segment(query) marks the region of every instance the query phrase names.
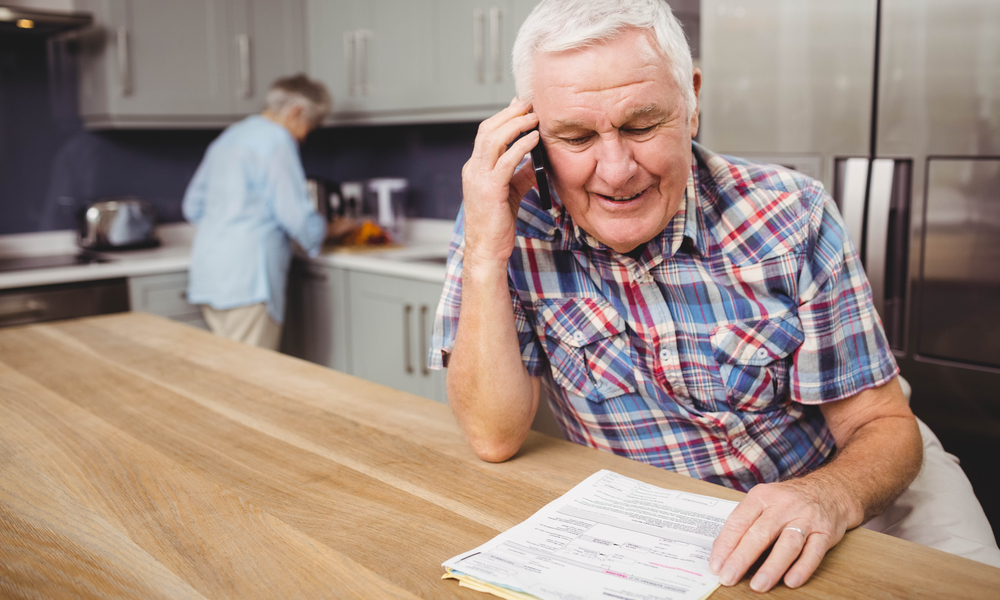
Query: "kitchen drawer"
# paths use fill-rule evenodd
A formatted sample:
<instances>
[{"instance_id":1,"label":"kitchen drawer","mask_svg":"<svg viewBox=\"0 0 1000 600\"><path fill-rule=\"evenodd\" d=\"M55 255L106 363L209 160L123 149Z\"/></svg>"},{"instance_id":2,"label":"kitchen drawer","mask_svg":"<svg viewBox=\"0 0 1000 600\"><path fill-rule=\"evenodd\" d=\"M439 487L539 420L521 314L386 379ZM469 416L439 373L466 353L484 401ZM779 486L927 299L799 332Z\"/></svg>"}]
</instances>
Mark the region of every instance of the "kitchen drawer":
<instances>
[{"instance_id":1,"label":"kitchen drawer","mask_svg":"<svg viewBox=\"0 0 1000 600\"><path fill-rule=\"evenodd\" d=\"M179 321L186 322L205 328L201 318L200 308L187 302L186 295L188 283L188 275L186 271L172 273L134 277L130 277L128 282L131 310L151 313Z\"/></svg>"}]
</instances>

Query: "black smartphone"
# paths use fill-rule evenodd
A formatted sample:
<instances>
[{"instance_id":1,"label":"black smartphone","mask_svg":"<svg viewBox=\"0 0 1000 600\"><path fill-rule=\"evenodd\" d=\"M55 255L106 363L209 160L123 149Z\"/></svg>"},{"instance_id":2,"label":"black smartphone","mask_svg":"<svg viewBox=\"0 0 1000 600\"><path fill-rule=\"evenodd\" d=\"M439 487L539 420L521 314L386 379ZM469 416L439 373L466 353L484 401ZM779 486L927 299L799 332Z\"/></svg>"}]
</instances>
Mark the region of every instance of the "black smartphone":
<instances>
[{"instance_id":1,"label":"black smartphone","mask_svg":"<svg viewBox=\"0 0 1000 600\"><path fill-rule=\"evenodd\" d=\"M547 210L551 209L551 202L549 185L547 171L549 168L549 164L546 151L540 138L535 147L531 151L532 161L538 188L540 203L543 209Z\"/></svg>"},{"instance_id":2,"label":"black smartphone","mask_svg":"<svg viewBox=\"0 0 1000 600\"><path fill-rule=\"evenodd\" d=\"M551 201L547 171L549 168L549 164L546 151L540 138L535 147L530 151L537 184L541 207L545 210L551 209ZM510 145L528 134L532 131L537 131L537 128L521 133Z\"/></svg>"}]
</instances>

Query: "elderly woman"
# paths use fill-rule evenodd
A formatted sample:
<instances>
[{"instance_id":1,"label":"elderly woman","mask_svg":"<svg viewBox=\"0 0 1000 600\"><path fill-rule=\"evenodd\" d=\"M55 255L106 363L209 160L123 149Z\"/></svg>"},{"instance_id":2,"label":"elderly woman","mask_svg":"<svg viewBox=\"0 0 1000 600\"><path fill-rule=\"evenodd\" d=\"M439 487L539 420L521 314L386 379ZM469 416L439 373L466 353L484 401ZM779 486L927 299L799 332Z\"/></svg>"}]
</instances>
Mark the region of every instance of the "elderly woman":
<instances>
[{"instance_id":1,"label":"elderly woman","mask_svg":"<svg viewBox=\"0 0 1000 600\"><path fill-rule=\"evenodd\" d=\"M286 278L292 254L292 239L313 257L318 253L326 234L326 224L307 197L305 174L296 147L318 125L332 106L326 87L300 74L275 81L268 92L266 110L230 126L210 145L185 194L182 208L186 219L198 226L192 250L188 300L201 306L205 320L216 335L275 350L279 344L284 308Z\"/></svg>"}]
</instances>

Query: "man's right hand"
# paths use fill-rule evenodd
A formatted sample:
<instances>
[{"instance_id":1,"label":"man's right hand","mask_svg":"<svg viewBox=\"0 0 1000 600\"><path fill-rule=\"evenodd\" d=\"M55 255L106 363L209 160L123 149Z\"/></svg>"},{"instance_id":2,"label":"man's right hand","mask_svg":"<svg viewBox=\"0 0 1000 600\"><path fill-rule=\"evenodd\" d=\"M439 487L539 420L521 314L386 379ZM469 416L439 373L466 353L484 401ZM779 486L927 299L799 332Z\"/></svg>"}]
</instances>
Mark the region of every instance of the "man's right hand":
<instances>
[{"instance_id":1,"label":"man's right hand","mask_svg":"<svg viewBox=\"0 0 1000 600\"><path fill-rule=\"evenodd\" d=\"M462 170L465 219L465 266L488 263L506 265L513 250L517 215L521 199L535 183L534 171L529 168L516 169L522 159L539 141L538 131L531 132L508 147L520 134L537 126L538 120L536 114L528 112L530 105L515 98L508 107L481 123L475 142L473 154Z\"/></svg>"},{"instance_id":2,"label":"man's right hand","mask_svg":"<svg viewBox=\"0 0 1000 600\"><path fill-rule=\"evenodd\" d=\"M540 380L528 374L522 360L508 281L507 264L514 249L517 217L521 199L535 182L533 168L516 169L522 159L539 140L538 132L532 132L515 142L520 133L537 127L537 116L528 112L529 104L515 100L505 109L481 124L473 154L463 169L465 245L457 251L462 253L462 300L454 347L449 363L447 379L449 402L471 446L481 459L494 462L505 460L516 453L527 436L538 404Z\"/></svg>"}]
</instances>

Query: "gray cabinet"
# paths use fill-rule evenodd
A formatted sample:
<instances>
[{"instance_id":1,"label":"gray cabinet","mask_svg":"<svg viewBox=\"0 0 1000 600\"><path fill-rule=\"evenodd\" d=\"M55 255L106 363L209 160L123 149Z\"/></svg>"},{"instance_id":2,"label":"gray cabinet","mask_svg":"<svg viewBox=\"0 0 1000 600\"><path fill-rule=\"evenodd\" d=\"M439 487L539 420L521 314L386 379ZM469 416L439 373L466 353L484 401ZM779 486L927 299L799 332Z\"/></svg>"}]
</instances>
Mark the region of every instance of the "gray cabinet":
<instances>
[{"instance_id":1,"label":"gray cabinet","mask_svg":"<svg viewBox=\"0 0 1000 600\"><path fill-rule=\"evenodd\" d=\"M390 114L422 109L429 105L429 84L431 36L433 13L428 3L409 0L338 1L332 0L309 0L306 8L308 32L308 70L310 75L326 84L334 96L333 119L351 119L374 113Z\"/></svg>"},{"instance_id":2,"label":"gray cabinet","mask_svg":"<svg viewBox=\"0 0 1000 600\"><path fill-rule=\"evenodd\" d=\"M234 3L234 29L230 32L236 64L228 70L232 76L231 87L235 92L235 113L239 116L260 112L264 106L269 85L278 78L305 71L305 46L304 5L302 0L241 0Z\"/></svg>"},{"instance_id":3,"label":"gray cabinet","mask_svg":"<svg viewBox=\"0 0 1000 600\"><path fill-rule=\"evenodd\" d=\"M335 96L331 122L390 122L395 121L426 122L485 118L507 104L514 95L510 61L511 48L518 28L538 0L436 0L421 2L405 0L308 0L306 8L308 33L307 63L310 75L324 82Z\"/></svg>"},{"instance_id":4,"label":"gray cabinet","mask_svg":"<svg viewBox=\"0 0 1000 600\"><path fill-rule=\"evenodd\" d=\"M208 326L202 318L200 307L187 303L188 271L181 271L172 273L129 277L127 281L130 310L151 313L207 330Z\"/></svg>"},{"instance_id":5,"label":"gray cabinet","mask_svg":"<svg viewBox=\"0 0 1000 600\"><path fill-rule=\"evenodd\" d=\"M352 372L352 363L349 348L349 333L347 283L347 272L340 268L318 265L295 259L289 274L285 318L281 348L282 352L347 373Z\"/></svg>"},{"instance_id":6,"label":"gray cabinet","mask_svg":"<svg viewBox=\"0 0 1000 600\"><path fill-rule=\"evenodd\" d=\"M350 300L352 371L356 376L441 402L447 402L444 372L427 369L427 359L434 316L442 290L443 284L355 271L350 271L348 283Z\"/></svg>"},{"instance_id":7,"label":"gray cabinet","mask_svg":"<svg viewBox=\"0 0 1000 600\"><path fill-rule=\"evenodd\" d=\"M83 34L80 61L80 114L88 127L141 127L171 125L219 126L261 109L267 85L277 76L303 70L304 64L302 0L278 3L263 0L76 0L76 7L95 15L95 28Z\"/></svg>"},{"instance_id":8,"label":"gray cabinet","mask_svg":"<svg viewBox=\"0 0 1000 600\"><path fill-rule=\"evenodd\" d=\"M516 94L511 69L511 54L513 42L521 25L538 0L435 0L436 11L432 79L432 102L435 106L468 109L479 107L493 109L508 104Z\"/></svg>"}]
</instances>

